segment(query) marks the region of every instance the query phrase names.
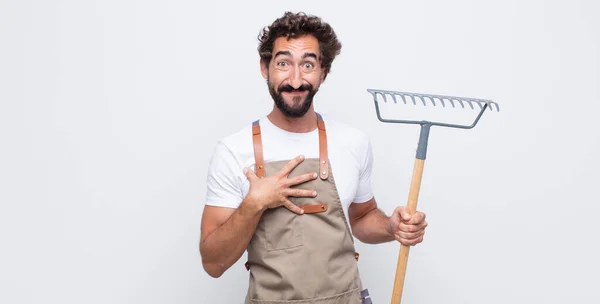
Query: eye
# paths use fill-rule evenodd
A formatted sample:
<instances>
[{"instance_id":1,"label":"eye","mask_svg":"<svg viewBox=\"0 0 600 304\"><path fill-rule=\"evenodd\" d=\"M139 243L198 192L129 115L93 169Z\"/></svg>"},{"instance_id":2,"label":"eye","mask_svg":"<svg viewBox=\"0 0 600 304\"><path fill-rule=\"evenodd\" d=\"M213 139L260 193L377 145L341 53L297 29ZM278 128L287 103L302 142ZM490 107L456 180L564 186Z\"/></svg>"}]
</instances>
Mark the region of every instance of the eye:
<instances>
[{"instance_id":1,"label":"eye","mask_svg":"<svg viewBox=\"0 0 600 304\"><path fill-rule=\"evenodd\" d=\"M283 61L279 61L278 63L277 61L277 65L282 67L287 65L287 62Z\"/></svg>"},{"instance_id":2,"label":"eye","mask_svg":"<svg viewBox=\"0 0 600 304\"><path fill-rule=\"evenodd\" d=\"M311 63L309 62L305 63L303 64L305 65L303 65L305 69L311 69L315 66Z\"/></svg>"}]
</instances>

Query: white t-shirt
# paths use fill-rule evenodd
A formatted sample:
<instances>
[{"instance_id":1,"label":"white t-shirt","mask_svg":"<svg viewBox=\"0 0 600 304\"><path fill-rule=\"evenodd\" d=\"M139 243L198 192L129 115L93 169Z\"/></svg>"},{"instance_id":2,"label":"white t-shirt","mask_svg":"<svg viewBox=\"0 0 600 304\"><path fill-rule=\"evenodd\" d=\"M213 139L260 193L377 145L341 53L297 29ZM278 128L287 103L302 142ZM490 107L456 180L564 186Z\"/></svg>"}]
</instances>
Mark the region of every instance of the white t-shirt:
<instances>
[{"instance_id":1,"label":"white t-shirt","mask_svg":"<svg viewBox=\"0 0 600 304\"><path fill-rule=\"evenodd\" d=\"M355 128L322 115L326 127L329 159L339 196L348 222L348 208L351 203L362 203L370 200L373 196L371 184L372 160L372 152L369 139L364 133ZM218 142L213 152L208 171L206 205L234 208L238 207L249 191L249 183L243 172L244 166L254 170L255 162L252 137L252 128L250 124L239 131L229 135ZM292 133L279 128L271 123L265 115L260 120L264 162L283 160L289 160L299 155L303 155L307 158L319 158L319 144L318 129L307 133Z\"/></svg>"}]
</instances>

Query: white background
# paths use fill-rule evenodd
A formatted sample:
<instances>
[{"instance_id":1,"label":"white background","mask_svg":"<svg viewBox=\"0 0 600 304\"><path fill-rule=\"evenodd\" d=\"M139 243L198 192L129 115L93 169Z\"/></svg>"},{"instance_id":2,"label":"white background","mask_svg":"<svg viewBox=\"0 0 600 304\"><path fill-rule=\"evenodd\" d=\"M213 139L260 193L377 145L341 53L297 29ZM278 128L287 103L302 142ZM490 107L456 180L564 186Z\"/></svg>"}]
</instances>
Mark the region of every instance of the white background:
<instances>
[{"instance_id":1,"label":"white background","mask_svg":"<svg viewBox=\"0 0 600 304\"><path fill-rule=\"evenodd\" d=\"M270 111L272 102L260 73L256 48L258 31L288 10L303 11L321 16L334 27L344 47L315 101L316 109L361 128L372 140L375 159L373 183L381 208L388 213L406 201L419 127L379 123L368 88L487 98L500 103L501 112L487 112L474 130L432 128L418 209L426 213L429 224L424 242L411 250L403 303L600 303L598 198L600 138L598 132L600 65L600 6L597 1L371 1L350 2L300 1L283 5L283 1L47 1L1 0L0 9L0 303L242 303L248 280L242 259L219 279L211 279L202 269L198 243L208 161L216 141ZM376 304L390 302L399 244L367 245L358 242L360 272Z\"/></svg>"}]
</instances>

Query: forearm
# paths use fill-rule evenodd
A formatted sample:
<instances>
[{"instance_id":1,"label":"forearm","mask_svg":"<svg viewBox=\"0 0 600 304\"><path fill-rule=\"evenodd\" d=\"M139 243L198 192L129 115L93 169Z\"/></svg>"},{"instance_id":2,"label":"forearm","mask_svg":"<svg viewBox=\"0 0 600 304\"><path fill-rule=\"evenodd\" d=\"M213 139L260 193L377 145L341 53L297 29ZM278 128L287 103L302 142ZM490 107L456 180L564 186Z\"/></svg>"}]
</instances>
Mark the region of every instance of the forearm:
<instances>
[{"instance_id":1,"label":"forearm","mask_svg":"<svg viewBox=\"0 0 600 304\"><path fill-rule=\"evenodd\" d=\"M220 226L202 240L200 244L200 250L202 258L202 262L207 273L213 277L219 277L230 267L239 260L246 249L255 231L263 211L243 201L240 206L223 225Z\"/></svg>"},{"instance_id":2,"label":"forearm","mask_svg":"<svg viewBox=\"0 0 600 304\"><path fill-rule=\"evenodd\" d=\"M360 218L354 220L352 225L353 235L363 243L373 244L389 242L394 240L394 236L389 230L389 217L384 214L379 208L375 208Z\"/></svg>"}]
</instances>

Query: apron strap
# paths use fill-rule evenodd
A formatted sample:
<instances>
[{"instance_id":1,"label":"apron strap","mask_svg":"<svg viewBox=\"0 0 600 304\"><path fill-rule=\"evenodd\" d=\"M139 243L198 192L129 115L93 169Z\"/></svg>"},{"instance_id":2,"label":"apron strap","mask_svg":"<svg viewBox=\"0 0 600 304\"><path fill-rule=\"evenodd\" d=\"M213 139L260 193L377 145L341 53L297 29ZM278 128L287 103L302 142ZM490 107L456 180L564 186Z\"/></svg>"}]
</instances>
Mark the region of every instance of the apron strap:
<instances>
[{"instance_id":1,"label":"apron strap","mask_svg":"<svg viewBox=\"0 0 600 304\"><path fill-rule=\"evenodd\" d=\"M265 174L264 165L261 134L260 129L259 120L254 121L252 126L253 140L254 153L255 159L256 174L259 178L263 178Z\"/></svg>"},{"instance_id":2,"label":"apron strap","mask_svg":"<svg viewBox=\"0 0 600 304\"><path fill-rule=\"evenodd\" d=\"M328 157L327 138L325 124L320 114L316 112L319 141L319 159L320 169L319 175L321 179L326 180L329 175ZM261 132L259 120L255 120L252 125L252 131L254 152L255 160L256 174L259 178L263 178L265 174L264 167L264 158L263 154Z\"/></svg>"},{"instance_id":3,"label":"apron strap","mask_svg":"<svg viewBox=\"0 0 600 304\"><path fill-rule=\"evenodd\" d=\"M318 119L317 123L319 136L319 157L320 171L319 176L320 174L321 179L326 180L328 177L328 156L327 141L326 130L324 122L321 115L318 113L316 113Z\"/></svg>"}]
</instances>

